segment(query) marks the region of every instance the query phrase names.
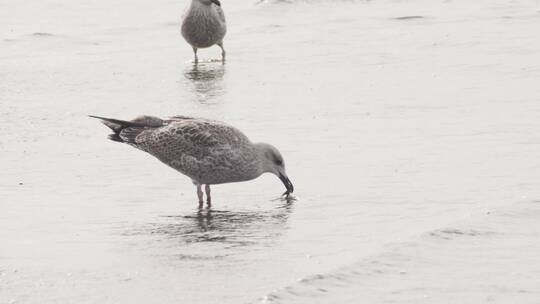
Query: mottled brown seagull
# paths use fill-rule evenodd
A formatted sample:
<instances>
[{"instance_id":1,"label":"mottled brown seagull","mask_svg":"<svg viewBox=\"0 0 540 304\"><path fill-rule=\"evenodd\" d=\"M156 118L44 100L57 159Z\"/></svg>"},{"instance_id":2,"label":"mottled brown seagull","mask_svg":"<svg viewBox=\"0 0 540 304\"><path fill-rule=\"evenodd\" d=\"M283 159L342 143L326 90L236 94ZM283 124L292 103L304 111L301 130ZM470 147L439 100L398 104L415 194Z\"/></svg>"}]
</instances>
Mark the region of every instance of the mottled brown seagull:
<instances>
[{"instance_id":1,"label":"mottled brown seagull","mask_svg":"<svg viewBox=\"0 0 540 304\"><path fill-rule=\"evenodd\" d=\"M108 138L114 141L129 144L154 156L166 164L192 179L197 188L199 204L203 205L203 198L202 185L204 185L207 198L207 205L211 204L210 185L252 180L267 172L274 174L282 181L286 188L284 195L288 197L293 192L294 188L286 173L283 157L277 149L268 143L253 143L239 130L222 122L211 120L181 116L176 116L166 119L150 116L141 116L129 121L93 116L89 116L99 119L114 132Z\"/></svg>"},{"instance_id":2,"label":"mottled brown seagull","mask_svg":"<svg viewBox=\"0 0 540 304\"><path fill-rule=\"evenodd\" d=\"M223 40L227 30L225 17L219 0L192 0L190 5L185 14L182 21L181 30L182 35L187 42L193 47L195 64L198 62L197 50L200 48L207 48L217 44L222 49L222 59L224 62L226 53L223 44Z\"/></svg>"}]
</instances>

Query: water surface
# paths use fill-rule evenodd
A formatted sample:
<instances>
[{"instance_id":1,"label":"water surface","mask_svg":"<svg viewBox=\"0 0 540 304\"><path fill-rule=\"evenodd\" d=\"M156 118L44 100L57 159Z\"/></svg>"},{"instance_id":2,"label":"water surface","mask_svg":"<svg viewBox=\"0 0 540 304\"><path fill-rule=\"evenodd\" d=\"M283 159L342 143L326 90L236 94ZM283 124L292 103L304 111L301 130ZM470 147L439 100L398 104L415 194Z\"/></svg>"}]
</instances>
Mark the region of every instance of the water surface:
<instances>
[{"instance_id":1,"label":"water surface","mask_svg":"<svg viewBox=\"0 0 540 304\"><path fill-rule=\"evenodd\" d=\"M386 302L431 303L534 303L539 297L539 248L540 112L540 41L534 29L540 25L540 9L535 1L299 1L223 2L230 28L225 41L229 60L224 64L210 60L220 57L219 47L200 51L204 63L193 65L191 48L180 38L179 23L186 1L72 1L64 3L49 1L0 2L0 205L0 303L378 303ZM213 186L214 208L198 210L195 189L189 180L138 150L106 140L107 129L85 115L91 114L129 119L143 113L162 116L191 115L224 120L244 131L252 140L273 143L284 154L291 179L295 185L297 200L289 203L276 199L283 190L279 180L268 174L252 182Z\"/></svg>"}]
</instances>

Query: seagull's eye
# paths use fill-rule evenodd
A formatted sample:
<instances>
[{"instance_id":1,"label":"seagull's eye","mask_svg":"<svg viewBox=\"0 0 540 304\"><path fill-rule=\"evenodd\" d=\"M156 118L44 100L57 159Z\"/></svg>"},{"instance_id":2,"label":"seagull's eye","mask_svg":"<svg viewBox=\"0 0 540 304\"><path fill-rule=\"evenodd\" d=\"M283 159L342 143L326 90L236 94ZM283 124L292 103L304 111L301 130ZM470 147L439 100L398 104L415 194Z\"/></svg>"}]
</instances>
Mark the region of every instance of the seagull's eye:
<instances>
[{"instance_id":1,"label":"seagull's eye","mask_svg":"<svg viewBox=\"0 0 540 304\"><path fill-rule=\"evenodd\" d=\"M283 164L283 163L282 159L276 157L275 159L274 157L274 163L279 166L282 166Z\"/></svg>"}]
</instances>

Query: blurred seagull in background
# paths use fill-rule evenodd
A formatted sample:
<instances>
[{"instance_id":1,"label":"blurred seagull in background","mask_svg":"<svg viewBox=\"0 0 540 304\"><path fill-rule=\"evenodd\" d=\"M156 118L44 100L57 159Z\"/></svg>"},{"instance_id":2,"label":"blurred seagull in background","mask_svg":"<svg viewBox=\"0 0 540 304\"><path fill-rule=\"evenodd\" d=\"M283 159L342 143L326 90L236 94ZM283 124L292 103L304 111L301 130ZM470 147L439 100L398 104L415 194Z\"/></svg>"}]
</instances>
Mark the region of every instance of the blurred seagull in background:
<instances>
[{"instance_id":1,"label":"blurred seagull in background","mask_svg":"<svg viewBox=\"0 0 540 304\"><path fill-rule=\"evenodd\" d=\"M207 48L216 44L222 49L222 60L225 61L226 53L223 44L223 39L226 33L226 23L224 14L219 0L192 0L190 5L182 20L181 32L185 40L192 46L196 64L198 61L197 50L200 48Z\"/></svg>"},{"instance_id":2,"label":"blurred seagull in background","mask_svg":"<svg viewBox=\"0 0 540 304\"><path fill-rule=\"evenodd\" d=\"M288 199L294 188L286 173L284 159L278 150L270 144L262 143L252 143L242 132L231 126L218 121L181 116L176 116L166 119L150 116L141 116L129 121L93 116L89 116L99 119L114 132L108 136L111 140L131 145L154 156L164 163L191 178L196 187L200 208L203 204L203 198L202 185L205 185L208 206L211 206L210 185L252 180L265 173L272 173L280 179L286 188L285 195Z\"/></svg>"}]
</instances>

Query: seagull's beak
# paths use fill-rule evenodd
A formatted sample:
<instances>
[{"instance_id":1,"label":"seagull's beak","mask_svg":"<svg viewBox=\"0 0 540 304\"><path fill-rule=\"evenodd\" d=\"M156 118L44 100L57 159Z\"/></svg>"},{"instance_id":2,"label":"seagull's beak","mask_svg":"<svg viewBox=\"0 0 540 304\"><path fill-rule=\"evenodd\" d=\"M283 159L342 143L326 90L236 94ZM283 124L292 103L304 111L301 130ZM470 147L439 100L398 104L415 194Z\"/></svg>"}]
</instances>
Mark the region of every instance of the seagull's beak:
<instances>
[{"instance_id":1,"label":"seagull's beak","mask_svg":"<svg viewBox=\"0 0 540 304\"><path fill-rule=\"evenodd\" d=\"M287 176L280 172L279 175L279 179L282 181L286 188L286 192L282 194L287 196L294 191L294 187L292 183Z\"/></svg>"},{"instance_id":2,"label":"seagull's beak","mask_svg":"<svg viewBox=\"0 0 540 304\"><path fill-rule=\"evenodd\" d=\"M210 1L218 6L221 6L221 4L219 0L210 0Z\"/></svg>"}]
</instances>

